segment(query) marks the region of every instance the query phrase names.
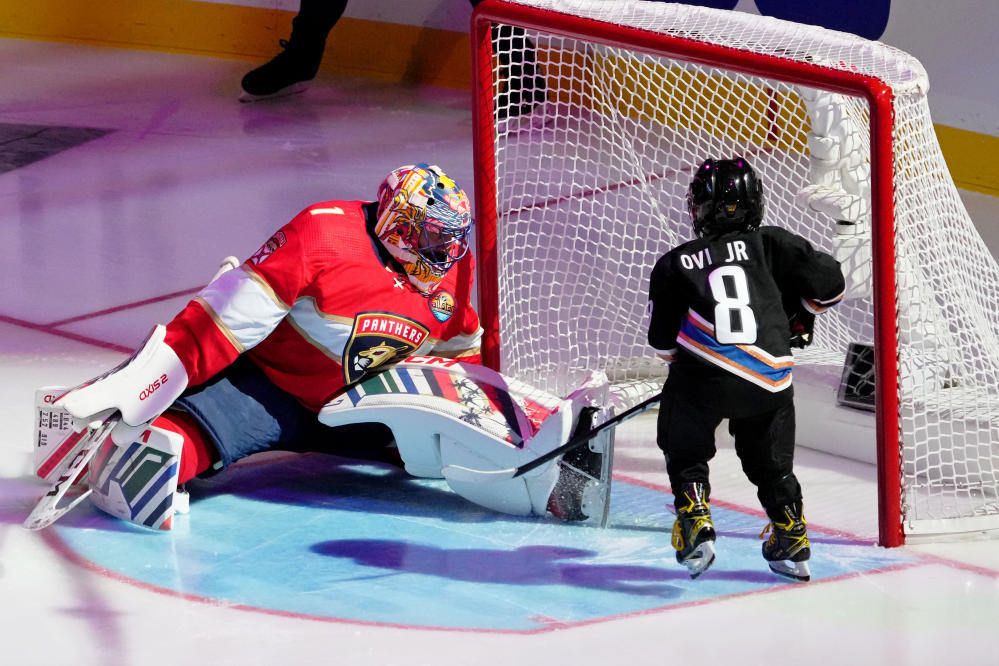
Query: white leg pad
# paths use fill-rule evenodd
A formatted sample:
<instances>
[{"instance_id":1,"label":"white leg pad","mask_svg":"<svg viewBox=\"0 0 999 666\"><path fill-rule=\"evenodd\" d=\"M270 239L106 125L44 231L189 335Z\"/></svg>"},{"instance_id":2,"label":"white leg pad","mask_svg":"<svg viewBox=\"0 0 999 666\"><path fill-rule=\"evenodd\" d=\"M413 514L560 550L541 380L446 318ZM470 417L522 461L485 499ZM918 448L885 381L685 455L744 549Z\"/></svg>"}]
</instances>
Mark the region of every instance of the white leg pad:
<instances>
[{"instance_id":1,"label":"white leg pad","mask_svg":"<svg viewBox=\"0 0 999 666\"><path fill-rule=\"evenodd\" d=\"M111 515L147 528L165 530L172 529L174 513L187 513L187 493L178 493L179 464L183 443L181 435L150 425L130 444L116 444L109 437L93 461L90 468L91 499L95 506Z\"/></svg>"},{"instance_id":2,"label":"white leg pad","mask_svg":"<svg viewBox=\"0 0 999 666\"><path fill-rule=\"evenodd\" d=\"M443 478L441 470L445 465L454 464L480 469L503 469L524 464L558 446L567 437L573 421L572 403L566 400L563 407L550 415L535 435L519 447L492 433L470 425L451 415L412 405L386 405L387 396L379 396L378 404L368 407L356 406L351 409L324 414L323 422L330 426L358 422L381 422L391 429L407 472L415 476L430 478ZM471 483L448 480L448 484L456 493L474 503L504 513L516 515L544 515L548 499L558 477L557 465L553 461L521 477L501 482Z\"/></svg>"},{"instance_id":3,"label":"white leg pad","mask_svg":"<svg viewBox=\"0 0 999 666\"><path fill-rule=\"evenodd\" d=\"M533 515L545 515L548 500L558 479L559 471L555 460L521 477L495 482L465 482L447 478L448 485L455 493L476 504L503 513L522 516ZM469 449L466 443L442 436L440 450L443 464L455 464L475 468L488 469L496 464L487 459L488 451L476 453Z\"/></svg>"},{"instance_id":4,"label":"white leg pad","mask_svg":"<svg viewBox=\"0 0 999 666\"><path fill-rule=\"evenodd\" d=\"M318 420L330 426L373 421L386 424L392 431L407 471L415 476L441 479L443 466L454 465L482 470L502 470L523 465L567 442L584 406L607 403L607 377L596 378L564 400L525 385L486 368L433 357L412 357L378 375L364 380L327 404L321 411ZM549 498L560 474L555 460L522 476L504 481L474 482L448 479L448 484L457 494L481 506L512 515L545 515Z\"/></svg>"}]
</instances>

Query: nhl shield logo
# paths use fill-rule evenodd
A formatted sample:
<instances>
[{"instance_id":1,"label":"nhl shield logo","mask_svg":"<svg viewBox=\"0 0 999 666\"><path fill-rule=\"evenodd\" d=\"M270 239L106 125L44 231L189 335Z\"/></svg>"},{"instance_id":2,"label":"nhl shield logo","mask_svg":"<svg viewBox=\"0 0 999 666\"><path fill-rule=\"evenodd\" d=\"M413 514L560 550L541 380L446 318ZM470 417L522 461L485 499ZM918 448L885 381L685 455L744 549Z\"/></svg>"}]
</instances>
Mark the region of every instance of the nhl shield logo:
<instances>
[{"instance_id":1,"label":"nhl shield logo","mask_svg":"<svg viewBox=\"0 0 999 666\"><path fill-rule=\"evenodd\" d=\"M429 329L418 322L392 313L366 312L357 315L351 335L343 353L343 370L346 383L353 384L369 373L379 370L413 353L429 336Z\"/></svg>"}]
</instances>

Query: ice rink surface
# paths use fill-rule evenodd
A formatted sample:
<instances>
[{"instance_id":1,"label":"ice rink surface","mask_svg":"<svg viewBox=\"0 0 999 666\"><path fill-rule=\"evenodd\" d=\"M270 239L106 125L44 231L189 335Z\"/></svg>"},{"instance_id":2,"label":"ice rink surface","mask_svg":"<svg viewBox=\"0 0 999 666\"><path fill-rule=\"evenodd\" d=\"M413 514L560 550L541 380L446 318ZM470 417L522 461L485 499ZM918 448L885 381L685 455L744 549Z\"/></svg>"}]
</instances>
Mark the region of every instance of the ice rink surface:
<instances>
[{"instance_id":1,"label":"ice rink surface","mask_svg":"<svg viewBox=\"0 0 999 666\"><path fill-rule=\"evenodd\" d=\"M423 161L439 164L474 196L469 100L467 92L321 76L306 94L278 101L242 105L235 100L247 62L15 40L0 40L0 229L6 251L0 266L0 404L7 434L0 443L0 661L5 664L141 665L176 664L634 664L709 663L996 664L999 647L999 539L913 544L890 550L876 547L875 468L800 447L797 456L813 543L813 582L795 585L772 577L759 554L758 534L766 522L730 448L723 445L712 467L719 562L694 582L673 562L665 469L654 439L654 413L619 428L610 522L606 529L498 516L469 505L438 482L411 480L395 470L318 456L279 455L245 461L218 477L192 485L192 511L169 533L150 533L113 520L84 504L47 531L27 532L20 525L45 486L31 475L33 391L42 386L73 385L118 364L155 323L165 323L213 273L226 254L246 258L303 207L330 198L371 200L383 175L397 166ZM984 194L961 193L990 248L999 253L999 201Z\"/></svg>"}]
</instances>

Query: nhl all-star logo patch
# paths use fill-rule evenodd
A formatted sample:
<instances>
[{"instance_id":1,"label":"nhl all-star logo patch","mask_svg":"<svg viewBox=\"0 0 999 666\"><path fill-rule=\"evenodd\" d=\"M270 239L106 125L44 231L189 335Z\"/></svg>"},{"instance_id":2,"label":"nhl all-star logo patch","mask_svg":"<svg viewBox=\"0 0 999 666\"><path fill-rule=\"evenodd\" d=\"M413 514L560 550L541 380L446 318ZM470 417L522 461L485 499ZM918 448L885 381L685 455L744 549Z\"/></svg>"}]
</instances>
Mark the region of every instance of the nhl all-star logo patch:
<instances>
[{"instance_id":1,"label":"nhl all-star logo patch","mask_svg":"<svg viewBox=\"0 0 999 666\"><path fill-rule=\"evenodd\" d=\"M453 314L455 306L455 300L453 295L449 292L440 289L429 302L429 306L432 313L437 320L443 322L448 320Z\"/></svg>"},{"instance_id":2,"label":"nhl all-star logo patch","mask_svg":"<svg viewBox=\"0 0 999 666\"><path fill-rule=\"evenodd\" d=\"M356 316L350 338L344 350L343 359L344 376L347 384L353 384L369 373L374 372L409 355L419 347L429 335L429 329L416 321L393 313L365 312Z\"/></svg>"},{"instance_id":3,"label":"nhl all-star logo patch","mask_svg":"<svg viewBox=\"0 0 999 666\"><path fill-rule=\"evenodd\" d=\"M264 244L254 255L250 257L249 262L254 265L258 265L268 258L275 251L287 243L287 238L283 231L278 231L269 239Z\"/></svg>"}]
</instances>

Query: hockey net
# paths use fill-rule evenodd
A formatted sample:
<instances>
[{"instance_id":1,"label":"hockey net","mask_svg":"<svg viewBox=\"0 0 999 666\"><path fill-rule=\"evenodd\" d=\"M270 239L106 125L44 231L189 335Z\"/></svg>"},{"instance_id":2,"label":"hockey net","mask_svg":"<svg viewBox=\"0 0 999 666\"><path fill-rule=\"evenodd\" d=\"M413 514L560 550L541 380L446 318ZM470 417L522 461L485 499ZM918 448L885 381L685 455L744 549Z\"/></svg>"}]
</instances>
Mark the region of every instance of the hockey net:
<instances>
[{"instance_id":1,"label":"hockey net","mask_svg":"<svg viewBox=\"0 0 999 666\"><path fill-rule=\"evenodd\" d=\"M927 103L927 77L919 62L901 51L851 35L733 11L643 1L522 0L480 4L473 19L476 179L480 310L486 330L485 361L502 372L563 395L592 370L601 369L614 381L617 400L625 407L660 390L666 371L645 342L648 276L659 255L692 237L684 197L696 166L706 158L747 157L765 184L766 223L786 227L842 260L850 298L819 318L813 346L795 354L798 368L830 386L829 399L847 410L868 408L876 425L881 544L899 545L906 535L990 530L999 527L999 284L999 268L967 215L938 146Z\"/></svg>"}]
</instances>

